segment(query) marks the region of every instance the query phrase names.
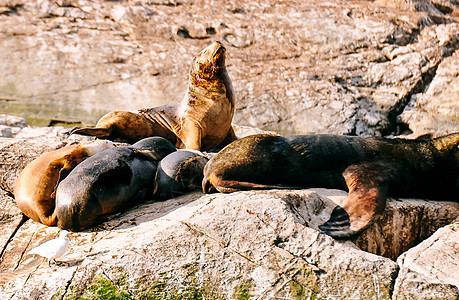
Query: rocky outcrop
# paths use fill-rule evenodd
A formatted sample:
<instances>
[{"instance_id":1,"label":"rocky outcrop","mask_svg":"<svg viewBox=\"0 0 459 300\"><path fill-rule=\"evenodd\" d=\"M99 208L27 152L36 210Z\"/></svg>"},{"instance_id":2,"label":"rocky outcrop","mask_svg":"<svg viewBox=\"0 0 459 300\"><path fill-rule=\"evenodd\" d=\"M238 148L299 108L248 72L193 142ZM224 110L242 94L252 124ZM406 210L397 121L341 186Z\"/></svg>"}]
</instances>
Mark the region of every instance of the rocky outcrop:
<instances>
[{"instance_id":1,"label":"rocky outcrop","mask_svg":"<svg viewBox=\"0 0 459 300\"><path fill-rule=\"evenodd\" d=\"M440 229L428 239L416 247L411 249L403 254L397 261L400 267L400 271L396 281L394 295L396 295L395 299L411 299L415 298L428 299L457 299L459 294L459 270L458 259L459 248L458 244L459 238L459 222Z\"/></svg>"},{"instance_id":2,"label":"rocky outcrop","mask_svg":"<svg viewBox=\"0 0 459 300\"><path fill-rule=\"evenodd\" d=\"M442 227L459 218L459 203L408 199L390 199L384 214L360 236L352 241L337 241L318 231L318 226L327 220L333 208L348 194L340 190L310 189L306 190L273 190L204 195L198 192L161 202L153 199L128 210L108 217L103 223L87 231L71 234L71 245L68 251L60 260L62 264L49 267L46 261L28 253L31 248L57 235L58 229L27 220L6 249L0 268L0 295L2 299L72 299L76 298L171 299L181 298L242 299L252 298L269 299L279 297L289 299L325 298L348 299L389 299L406 295L421 298L428 294L435 299L454 295L456 282L445 279L449 269L458 257L454 227ZM4 187L1 194L0 245L4 245L22 216L9 193L20 168L47 148L59 147L66 142L57 137L46 140L38 138L0 140L9 151L2 152L0 178L13 178L2 183ZM425 288L416 294L415 288L419 283ZM450 233L443 238L436 238L446 230ZM427 269L430 273L421 271L434 263L436 267ZM11 161L10 165L5 168L3 161ZM430 239L424 240L441 227ZM439 282L431 281L437 275ZM402 254L397 264L394 260ZM440 260L450 263L435 263ZM416 248L416 254L409 254Z\"/></svg>"},{"instance_id":3,"label":"rocky outcrop","mask_svg":"<svg viewBox=\"0 0 459 300\"><path fill-rule=\"evenodd\" d=\"M459 130L455 63L459 48L458 1L437 0L389 1L265 1L261 3L250 1L218 1L210 3L203 1L62 1L40 0L33 1L7 0L0 5L0 73L4 79L0 84L0 109L17 114L24 114L32 124L48 125L63 122L93 124L105 112L118 109L136 109L178 102L185 94L188 69L192 58L211 41L221 40L228 49L228 69L238 97L234 122L284 133L329 133L365 135L422 134L427 133L442 134Z\"/></svg>"}]
</instances>

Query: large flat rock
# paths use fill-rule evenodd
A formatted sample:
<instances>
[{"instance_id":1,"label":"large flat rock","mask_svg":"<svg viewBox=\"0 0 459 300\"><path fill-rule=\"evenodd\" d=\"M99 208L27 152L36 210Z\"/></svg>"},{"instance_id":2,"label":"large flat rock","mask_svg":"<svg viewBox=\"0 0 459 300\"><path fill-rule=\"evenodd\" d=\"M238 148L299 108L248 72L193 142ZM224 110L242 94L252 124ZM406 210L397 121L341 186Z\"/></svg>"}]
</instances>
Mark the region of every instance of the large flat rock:
<instances>
[{"instance_id":1,"label":"large flat rock","mask_svg":"<svg viewBox=\"0 0 459 300\"><path fill-rule=\"evenodd\" d=\"M178 297L240 299L243 295L263 299L283 298L292 299L314 297L344 299L390 299L399 267L393 260L361 250L351 241L337 241L319 232L316 227L327 220L331 211L346 193L338 190L315 189L311 190L276 190L204 195L198 192L162 202L149 201L116 216L89 231L71 234L71 245L68 251L60 260L66 264L48 266L47 262L26 254L30 248L56 235L58 230L29 221L23 226L7 249L0 273L0 295L14 299L52 298L71 299L79 297L94 299L102 295L113 297L121 295L127 299L154 298L173 299ZM394 209L414 207L413 201L389 201L389 211L359 238L374 244L374 227L382 226L387 229L386 237L392 233L406 233L404 229L419 226L417 217L407 218L405 210L402 218L394 218ZM451 203L424 202L424 207L449 209L451 214L438 216L442 223L457 217L459 205ZM393 246L398 250L408 242L388 239L381 248ZM457 258L458 253L452 253L453 260Z\"/></svg>"}]
</instances>

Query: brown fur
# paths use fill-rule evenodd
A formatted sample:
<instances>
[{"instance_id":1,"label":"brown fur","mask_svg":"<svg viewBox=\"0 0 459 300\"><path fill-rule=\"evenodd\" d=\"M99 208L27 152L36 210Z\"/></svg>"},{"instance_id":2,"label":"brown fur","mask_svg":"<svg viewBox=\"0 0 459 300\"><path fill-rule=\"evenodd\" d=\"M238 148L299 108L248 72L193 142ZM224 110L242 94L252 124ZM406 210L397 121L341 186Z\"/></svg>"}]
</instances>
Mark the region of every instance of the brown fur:
<instances>
[{"instance_id":1,"label":"brown fur","mask_svg":"<svg viewBox=\"0 0 459 300\"><path fill-rule=\"evenodd\" d=\"M232 128L231 123L235 108L235 96L231 81L226 70L225 61L225 49L220 42L215 42L198 54L191 66L187 93L180 104L141 110L137 112L115 111L107 114L100 119L95 128L75 128L71 133L94 136L107 139L122 139L132 143L149 136L160 136L166 138L180 148L203 150L209 150L223 146L237 139Z\"/></svg>"},{"instance_id":2,"label":"brown fur","mask_svg":"<svg viewBox=\"0 0 459 300\"><path fill-rule=\"evenodd\" d=\"M15 200L18 206L25 215L30 218L45 225L50 226L56 225L55 202L55 193L58 183L77 165L92 154L87 149L88 145L94 145L94 143L101 143L104 145L100 150L106 149L112 145L104 141L96 141L90 143L79 145L70 145L54 151L43 154L28 164L20 174L16 181L14 191Z\"/></svg>"}]
</instances>

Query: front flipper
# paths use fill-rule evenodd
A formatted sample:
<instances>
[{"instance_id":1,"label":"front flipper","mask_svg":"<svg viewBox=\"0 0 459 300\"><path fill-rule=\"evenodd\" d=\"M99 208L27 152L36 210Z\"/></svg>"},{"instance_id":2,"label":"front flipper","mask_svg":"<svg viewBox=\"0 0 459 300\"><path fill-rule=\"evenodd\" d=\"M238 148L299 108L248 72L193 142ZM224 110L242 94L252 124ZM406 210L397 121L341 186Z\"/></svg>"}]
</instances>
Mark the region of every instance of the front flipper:
<instances>
[{"instance_id":1,"label":"front flipper","mask_svg":"<svg viewBox=\"0 0 459 300\"><path fill-rule=\"evenodd\" d=\"M347 185L349 189L349 194L342 205L335 207L328 221L319 227L324 233L336 238L348 238L359 233L363 230L370 226L373 222L385 208L387 196L390 184L398 177L397 167L392 163L382 161L349 166L343 173Z\"/></svg>"},{"instance_id":2,"label":"front flipper","mask_svg":"<svg viewBox=\"0 0 459 300\"><path fill-rule=\"evenodd\" d=\"M69 135L77 134L87 136L93 136L98 138L105 139L109 138L112 132L112 128L84 128L76 127L69 131Z\"/></svg>"},{"instance_id":3,"label":"front flipper","mask_svg":"<svg viewBox=\"0 0 459 300\"><path fill-rule=\"evenodd\" d=\"M178 148L201 150L201 145L202 131L201 127L198 122L188 118L183 120L182 119L181 129L179 135L179 137L183 144L183 146Z\"/></svg>"},{"instance_id":4,"label":"front flipper","mask_svg":"<svg viewBox=\"0 0 459 300\"><path fill-rule=\"evenodd\" d=\"M222 179L218 176L211 175L209 179L206 175L202 183L203 192L206 193L220 192L223 193L230 193L240 191L255 190L278 189L300 189L303 187L280 185L282 184L267 184L246 182L234 180L226 180Z\"/></svg>"}]
</instances>

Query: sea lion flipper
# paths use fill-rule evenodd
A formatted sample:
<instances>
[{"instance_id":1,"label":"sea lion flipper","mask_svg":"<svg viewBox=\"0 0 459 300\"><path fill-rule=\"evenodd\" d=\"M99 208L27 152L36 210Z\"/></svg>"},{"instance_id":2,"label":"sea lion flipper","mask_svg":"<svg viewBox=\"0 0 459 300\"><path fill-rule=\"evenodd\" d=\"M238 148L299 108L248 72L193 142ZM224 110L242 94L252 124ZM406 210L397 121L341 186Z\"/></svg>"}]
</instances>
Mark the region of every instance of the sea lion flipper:
<instances>
[{"instance_id":1,"label":"sea lion flipper","mask_svg":"<svg viewBox=\"0 0 459 300\"><path fill-rule=\"evenodd\" d=\"M393 181L397 174L396 169L391 163L383 162L373 162L349 166L343 173L347 185L349 189L349 194L342 205L335 207L328 221L319 227L322 231L331 236L337 238L347 238L357 234L372 224L378 215L384 210L390 183Z\"/></svg>"},{"instance_id":2,"label":"sea lion flipper","mask_svg":"<svg viewBox=\"0 0 459 300\"><path fill-rule=\"evenodd\" d=\"M206 193L220 192L223 193L230 193L238 191L251 190L279 189L299 189L300 187L282 185L278 184L265 184L248 182L233 180L225 180L215 174L211 174L209 180L209 177L205 176L202 183L203 192Z\"/></svg>"},{"instance_id":3,"label":"sea lion flipper","mask_svg":"<svg viewBox=\"0 0 459 300\"><path fill-rule=\"evenodd\" d=\"M109 138L112 132L112 128L92 128L86 127L84 128L76 127L69 131L69 135L77 134L82 135L89 136L93 136L99 138Z\"/></svg>"},{"instance_id":4,"label":"sea lion flipper","mask_svg":"<svg viewBox=\"0 0 459 300\"><path fill-rule=\"evenodd\" d=\"M182 124L181 131L179 135L180 138L183 144L185 149L192 149L199 150L201 149L201 145L202 129L199 123L190 118L182 120Z\"/></svg>"}]
</instances>

